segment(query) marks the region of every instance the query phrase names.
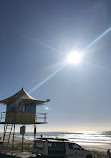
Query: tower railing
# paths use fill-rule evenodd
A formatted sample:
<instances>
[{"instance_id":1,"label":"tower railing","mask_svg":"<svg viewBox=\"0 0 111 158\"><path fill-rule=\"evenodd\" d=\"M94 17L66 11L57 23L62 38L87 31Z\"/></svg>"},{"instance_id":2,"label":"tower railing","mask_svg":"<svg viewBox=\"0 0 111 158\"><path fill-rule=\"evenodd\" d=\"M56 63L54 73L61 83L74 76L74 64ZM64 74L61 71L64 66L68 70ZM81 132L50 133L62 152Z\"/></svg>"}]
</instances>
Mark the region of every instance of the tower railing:
<instances>
[{"instance_id":1,"label":"tower railing","mask_svg":"<svg viewBox=\"0 0 111 158\"><path fill-rule=\"evenodd\" d=\"M0 115L0 122L5 122L6 112L1 112Z\"/></svg>"},{"instance_id":2,"label":"tower railing","mask_svg":"<svg viewBox=\"0 0 111 158\"><path fill-rule=\"evenodd\" d=\"M35 118L35 122L40 123L47 123L46 120L47 116L46 118L47 113L36 113Z\"/></svg>"},{"instance_id":3,"label":"tower railing","mask_svg":"<svg viewBox=\"0 0 111 158\"><path fill-rule=\"evenodd\" d=\"M48 113L36 113L35 116L35 123L40 124L48 123L46 122L47 116L46 118L47 114ZM6 113L7 112L1 112L0 115L0 123L5 123Z\"/></svg>"}]
</instances>

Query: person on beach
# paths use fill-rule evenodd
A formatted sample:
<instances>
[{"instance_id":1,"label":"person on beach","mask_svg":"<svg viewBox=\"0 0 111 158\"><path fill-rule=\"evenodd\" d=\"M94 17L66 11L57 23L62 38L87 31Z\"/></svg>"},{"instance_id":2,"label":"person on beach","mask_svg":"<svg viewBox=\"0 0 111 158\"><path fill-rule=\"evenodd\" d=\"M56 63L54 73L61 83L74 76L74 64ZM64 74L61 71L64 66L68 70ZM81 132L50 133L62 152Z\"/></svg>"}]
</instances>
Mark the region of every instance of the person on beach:
<instances>
[{"instance_id":1,"label":"person on beach","mask_svg":"<svg viewBox=\"0 0 111 158\"><path fill-rule=\"evenodd\" d=\"M109 150L108 148L107 153L107 157L110 158L111 158L110 148Z\"/></svg>"}]
</instances>

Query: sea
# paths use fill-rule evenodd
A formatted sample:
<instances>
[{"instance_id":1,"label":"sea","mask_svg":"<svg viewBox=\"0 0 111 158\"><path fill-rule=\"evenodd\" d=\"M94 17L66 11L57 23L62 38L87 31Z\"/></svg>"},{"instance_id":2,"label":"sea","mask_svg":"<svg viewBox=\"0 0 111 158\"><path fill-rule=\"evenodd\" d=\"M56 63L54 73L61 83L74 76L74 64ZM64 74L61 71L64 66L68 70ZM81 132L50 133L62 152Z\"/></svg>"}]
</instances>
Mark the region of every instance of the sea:
<instances>
[{"instance_id":1,"label":"sea","mask_svg":"<svg viewBox=\"0 0 111 158\"><path fill-rule=\"evenodd\" d=\"M94 131L90 132L92 131L87 131L83 132L79 131L81 132L37 132L37 133L36 137L40 137L42 134L42 137L51 137L51 138L53 137L69 139L69 140L82 146L89 146L90 148L93 147L97 147L99 149L111 149L111 131L99 131L101 132ZM33 134L32 132L28 132L25 134L25 138L29 140L33 140L34 138L33 139ZM16 136L20 136L20 133L15 132Z\"/></svg>"}]
</instances>

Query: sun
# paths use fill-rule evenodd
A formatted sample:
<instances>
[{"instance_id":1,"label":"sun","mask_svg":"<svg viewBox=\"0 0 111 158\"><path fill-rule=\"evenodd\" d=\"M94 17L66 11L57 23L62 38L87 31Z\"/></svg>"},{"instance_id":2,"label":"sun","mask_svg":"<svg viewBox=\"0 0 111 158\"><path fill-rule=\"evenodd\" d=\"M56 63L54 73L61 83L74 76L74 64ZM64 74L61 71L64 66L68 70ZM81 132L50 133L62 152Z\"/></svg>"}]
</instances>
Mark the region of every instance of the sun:
<instances>
[{"instance_id":1,"label":"sun","mask_svg":"<svg viewBox=\"0 0 111 158\"><path fill-rule=\"evenodd\" d=\"M67 58L67 62L71 64L79 64L81 62L82 58L82 54L78 52L72 52L68 54Z\"/></svg>"}]
</instances>

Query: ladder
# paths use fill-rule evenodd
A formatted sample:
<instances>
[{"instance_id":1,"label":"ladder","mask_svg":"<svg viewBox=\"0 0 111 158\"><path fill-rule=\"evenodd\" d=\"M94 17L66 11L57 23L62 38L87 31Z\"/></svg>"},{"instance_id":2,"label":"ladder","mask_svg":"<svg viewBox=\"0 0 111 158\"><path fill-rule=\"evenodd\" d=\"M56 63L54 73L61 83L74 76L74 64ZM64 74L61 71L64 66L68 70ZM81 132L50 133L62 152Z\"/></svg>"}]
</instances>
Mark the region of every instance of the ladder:
<instances>
[{"instance_id":1,"label":"ladder","mask_svg":"<svg viewBox=\"0 0 111 158\"><path fill-rule=\"evenodd\" d=\"M12 134L13 135L12 140L12 144L11 149L12 147L12 153L13 151L14 142L15 128L15 124L4 124L4 129L3 140L2 151L7 152L9 147L10 142L10 138Z\"/></svg>"}]
</instances>

